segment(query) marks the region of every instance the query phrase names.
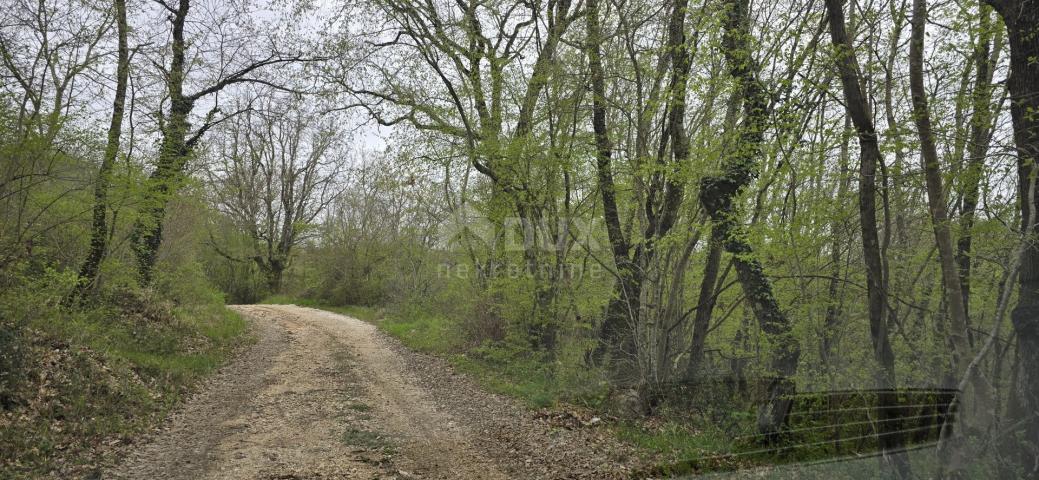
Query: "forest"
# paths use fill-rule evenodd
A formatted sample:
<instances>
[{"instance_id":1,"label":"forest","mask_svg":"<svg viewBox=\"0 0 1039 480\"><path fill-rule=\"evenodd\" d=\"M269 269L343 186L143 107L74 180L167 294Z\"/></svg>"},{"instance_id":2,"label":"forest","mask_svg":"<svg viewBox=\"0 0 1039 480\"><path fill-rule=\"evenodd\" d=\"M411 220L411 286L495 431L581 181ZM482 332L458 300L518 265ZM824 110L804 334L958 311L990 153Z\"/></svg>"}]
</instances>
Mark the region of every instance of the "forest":
<instances>
[{"instance_id":1,"label":"forest","mask_svg":"<svg viewBox=\"0 0 1039 480\"><path fill-rule=\"evenodd\" d=\"M0 0L0 478L99 478L142 435L194 400L229 365L266 343L261 323L294 304L359 318L407 349L455 369L479 386L551 418L565 416L635 451L622 478L742 470L868 453L872 474L886 478L1039 478L1039 0ZM503 478L549 478L558 475L505 469ZM433 469L430 478L482 478Z\"/></svg>"}]
</instances>

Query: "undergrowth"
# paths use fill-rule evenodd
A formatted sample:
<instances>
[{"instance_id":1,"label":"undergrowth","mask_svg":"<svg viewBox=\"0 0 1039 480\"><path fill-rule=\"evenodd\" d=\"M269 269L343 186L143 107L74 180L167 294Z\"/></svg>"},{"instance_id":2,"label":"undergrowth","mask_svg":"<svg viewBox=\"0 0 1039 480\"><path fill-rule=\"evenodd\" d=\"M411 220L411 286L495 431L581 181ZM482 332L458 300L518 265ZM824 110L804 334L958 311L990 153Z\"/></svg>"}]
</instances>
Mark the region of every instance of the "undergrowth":
<instances>
[{"instance_id":1,"label":"undergrowth","mask_svg":"<svg viewBox=\"0 0 1039 480\"><path fill-rule=\"evenodd\" d=\"M54 273L11 288L0 295L0 478L33 478L41 476L76 477L96 473L110 447L131 442L134 435L155 424L206 374L216 369L245 338L246 321L217 303L176 305L149 291L134 293L124 290L92 300L88 306L69 308L61 305L70 276Z\"/></svg>"}]
</instances>

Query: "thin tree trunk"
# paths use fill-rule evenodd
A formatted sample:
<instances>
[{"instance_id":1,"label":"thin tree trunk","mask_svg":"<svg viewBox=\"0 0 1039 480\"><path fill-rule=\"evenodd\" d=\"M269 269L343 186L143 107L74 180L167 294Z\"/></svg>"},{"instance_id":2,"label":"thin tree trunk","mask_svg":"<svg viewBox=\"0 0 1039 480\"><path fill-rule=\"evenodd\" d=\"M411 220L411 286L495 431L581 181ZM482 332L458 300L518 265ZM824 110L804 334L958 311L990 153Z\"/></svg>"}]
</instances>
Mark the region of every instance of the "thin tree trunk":
<instances>
[{"instance_id":1,"label":"thin tree trunk","mask_svg":"<svg viewBox=\"0 0 1039 480\"><path fill-rule=\"evenodd\" d=\"M117 70L115 95L105 151L99 171L94 194L95 200L92 224L90 250L81 268L78 282L72 297L79 297L96 282L101 264L107 252L108 230L107 222L108 206L108 191L111 181L111 173L119 151L122 123L124 114L129 71L128 26L126 16L126 0L114 0L115 13L118 36Z\"/></svg>"},{"instance_id":2,"label":"thin tree trunk","mask_svg":"<svg viewBox=\"0 0 1039 480\"><path fill-rule=\"evenodd\" d=\"M913 0L913 12L911 22L911 37L909 53L910 86L913 108L913 114L921 146L921 161L925 176L928 204L940 263L944 302L948 312L950 324L946 332L952 351L951 368L955 379L967 372L967 367L970 362L970 346L968 340L968 322L963 290L948 216L940 163L931 126L927 96L924 83L923 54L927 12L926 0ZM973 400L965 403L959 410L960 428L953 432L952 448L944 451L951 454L942 463L942 468L949 476L962 477L964 465L960 462L964 456L962 432L964 428L985 425L989 416L984 410L988 402L980 402L983 408L970 411L966 407L976 407L981 399L987 398L987 390L978 375L971 375L973 390Z\"/></svg>"},{"instance_id":3,"label":"thin tree trunk","mask_svg":"<svg viewBox=\"0 0 1039 480\"><path fill-rule=\"evenodd\" d=\"M724 238L720 236L718 229L712 229L708 245L708 253L703 272L693 324L693 328L689 358L685 367L684 377L692 381L699 375L703 365L706 340L717 299L719 292L718 285L721 259L725 248L724 243ZM725 130L724 134L739 140L739 128L737 124L743 100L741 95L731 95L727 104L723 125ZM726 140L727 144L736 145L740 142Z\"/></svg>"},{"instance_id":4,"label":"thin tree trunk","mask_svg":"<svg viewBox=\"0 0 1039 480\"><path fill-rule=\"evenodd\" d=\"M825 316L820 355L822 362L831 372L835 371L833 353L835 334L838 328L842 314L842 301L839 294L840 290L842 258L841 254L842 242L842 234L846 229L845 220L834 220L830 227L832 240L831 249L832 274L827 290L829 298ZM841 142L839 156L839 166L840 178L836 198L837 202L842 202L848 193L851 175L848 168L850 156L850 141L846 134ZM851 128L850 119L845 117L844 127L846 132Z\"/></svg>"},{"instance_id":5,"label":"thin tree trunk","mask_svg":"<svg viewBox=\"0 0 1039 480\"><path fill-rule=\"evenodd\" d=\"M913 9L909 55L910 85L914 118L921 146L921 161L925 176L928 204L942 273L943 293L951 324L948 333L953 351L953 370L957 375L965 371L969 358L970 349L967 339L967 320L950 226L940 164L931 125L927 95L924 84L923 55L925 28L927 13L926 0L913 0Z\"/></svg>"},{"instance_id":6,"label":"thin tree trunk","mask_svg":"<svg viewBox=\"0 0 1039 480\"><path fill-rule=\"evenodd\" d=\"M906 198L906 181L904 180L906 148L903 139L903 129L896 119L893 92L895 86L896 62L901 49L900 44L904 27L905 4L892 2L890 10L893 22L885 68L883 101L888 134L893 143L894 163L894 181L890 186L889 191L894 197L891 202L894 207L895 233L894 237L895 243L899 248L897 254L904 255L909 243Z\"/></svg>"},{"instance_id":7,"label":"thin tree trunk","mask_svg":"<svg viewBox=\"0 0 1039 480\"><path fill-rule=\"evenodd\" d=\"M904 442L901 435L891 433L900 430L896 409L888 408L897 404L897 396L894 392L895 384L895 360L888 331L887 306L887 289L880 247L877 222L876 181L878 165L881 160L878 138L860 76L858 63L852 43L846 32L843 8L839 0L825 0L832 42L835 48L836 65L841 80L846 109L858 134L860 147L859 208L864 261L866 265L868 307L874 356L879 368L875 377L878 394L878 415L887 428L884 435L878 439L883 450L882 461L884 465L891 468L891 474L905 478L911 474L908 459L900 451Z\"/></svg>"},{"instance_id":8,"label":"thin tree trunk","mask_svg":"<svg viewBox=\"0 0 1039 480\"><path fill-rule=\"evenodd\" d=\"M596 143L597 179L603 205L603 215L618 277L616 295L608 304L601 334L602 346L608 348L612 346L623 354L634 354L634 337L628 327L638 315L640 294L638 272L630 258L630 248L622 230L616 199L616 190L612 169L612 146L606 121L606 102L605 75L602 63L600 48L602 42L598 0L587 0L587 31L586 48L589 61L593 99L593 115L592 120ZM602 356L606 348L596 349Z\"/></svg>"},{"instance_id":9,"label":"thin tree trunk","mask_svg":"<svg viewBox=\"0 0 1039 480\"><path fill-rule=\"evenodd\" d=\"M630 269L628 273L623 273L617 288L617 297L608 305L606 317L600 331L600 344L592 353L592 359L598 362L608 353L620 354L634 361L638 355L634 329L639 321L640 298L644 279L643 270L651 263L655 254L656 241L665 236L675 224L683 196L683 184L671 176L658 173L652 181L646 199L645 209L648 222L643 234L643 242L636 247L630 260L618 265L618 270ZM672 67L669 85L668 113L665 132L658 148L658 161L663 161L666 146L669 141L675 165L685 162L689 154L689 142L684 126L686 106L685 99L691 63L685 32L685 21L689 0L674 0L669 20L666 46ZM655 203L658 192L662 198L659 206Z\"/></svg>"},{"instance_id":10,"label":"thin tree trunk","mask_svg":"<svg viewBox=\"0 0 1039 480\"><path fill-rule=\"evenodd\" d=\"M972 259L972 230L979 197L985 159L992 130L992 81L993 71L998 59L999 51L998 46L993 52L992 45L994 35L990 8L982 3L979 7L979 37L974 50L975 76L972 97L972 112L965 170L959 214L960 235L957 242L957 257L964 308L969 323L970 317L970 302ZM968 331L968 341L972 338Z\"/></svg>"},{"instance_id":11,"label":"thin tree trunk","mask_svg":"<svg viewBox=\"0 0 1039 480\"><path fill-rule=\"evenodd\" d=\"M724 238L719 235L720 230L713 230L708 247L708 253L704 268L692 330L692 343L684 375L686 379L692 380L697 378L703 365L706 338L717 299L716 295L715 286L720 269L720 264L724 246Z\"/></svg>"}]
</instances>

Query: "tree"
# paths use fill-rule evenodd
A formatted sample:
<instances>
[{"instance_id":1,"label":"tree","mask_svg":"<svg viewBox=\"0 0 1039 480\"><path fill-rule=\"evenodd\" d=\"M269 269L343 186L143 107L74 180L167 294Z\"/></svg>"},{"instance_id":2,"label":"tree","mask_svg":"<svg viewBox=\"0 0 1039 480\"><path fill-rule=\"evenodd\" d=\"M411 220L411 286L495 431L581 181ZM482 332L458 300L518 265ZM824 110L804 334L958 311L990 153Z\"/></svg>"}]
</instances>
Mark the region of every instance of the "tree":
<instances>
[{"instance_id":1,"label":"tree","mask_svg":"<svg viewBox=\"0 0 1039 480\"><path fill-rule=\"evenodd\" d=\"M289 99L262 98L253 103L263 103L261 110L251 110L220 127L222 138L217 147L218 169L214 173L212 193L219 208L236 226L253 240L255 251L247 257L264 273L270 293L281 293L283 273L291 262L294 248L315 233L314 223L338 194L338 181L344 162L337 117L310 112L307 107ZM224 255L235 260L242 259L216 246Z\"/></svg>"},{"instance_id":2,"label":"tree","mask_svg":"<svg viewBox=\"0 0 1039 480\"><path fill-rule=\"evenodd\" d=\"M1007 80L1014 137L1017 151L1018 195L1021 212L1021 230L1026 237L1028 246L1023 253L1018 281L1018 302L1011 315L1016 338L1015 382L1012 389L1009 423L1018 460L1025 470L1024 474L1032 478L1039 476L1039 401L1039 300L1039 244L1034 239L1039 232L1039 224L1036 220L1039 209L1039 197L1029 190L1035 183L1039 150L1039 85L1035 80L1039 74L1039 3L1034 0L986 0L1001 16L1006 27L1010 53L1010 73Z\"/></svg>"},{"instance_id":3,"label":"tree","mask_svg":"<svg viewBox=\"0 0 1039 480\"><path fill-rule=\"evenodd\" d=\"M742 99L744 117L736 145L730 146L723 162L721 175L702 178L700 188L700 201L712 219L714 232L726 250L732 255L739 281L743 288L746 300L758 321L759 327L773 343L770 366L776 376L770 382L767 400L759 413L758 430L771 435L779 432L790 406L789 394L793 393L794 384L791 378L796 372L800 351L798 342L791 332L791 323L779 307L771 284L741 229L736 205L739 195L757 174L757 162L762 153L769 114L766 89L758 77L760 68L752 56L750 48L749 3L745 0L733 0L726 5L722 47L731 75L738 83L738 94Z\"/></svg>"},{"instance_id":4,"label":"tree","mask_svg":"<svg viewBox=\"0 0 1039 480\"><path fill-rule=\"evenodd\" d=\"M376 52L387 56L372 55L363 65L375 73L372 84L347 72L335 72L335 79L358 101L341 108L362 108L381 126L405 125L450 139L462 150L467 161L492 183L488 214L500 232L506 230L506 216L516 215L523 240L523 264L537 286L537 307L544 311L553 298L545 277L538 248L544 207L529 177L543 158L536 137L542 97L557 68L563 36L582 13L568 0L551 0L542 4L497 5L474 1L442 4L407 0L374 3L388 28L397 32L393 39L377 38L371 42ZM543 321L529 325L533 343L546 347L554 343L554 329ZM401 78L396 72L402 62L429 75L428 79ZM491 252L485 271L492 272L498 270L500 251ZM515 105L506 94L513 86L509 81L516 80ZM511 80L509 68L524 72ZM523 55L530 55L534 61L526 66ZM528 19L517 19L526 12Z\"/></svg>"},{"instance_id":5,"label":"tree","mask_svg":"<svg viewBox=\"0 0 1039 480\"><path fill-rule=\"evenodd\" d=\"M655 257L657 243L669 233L677 221L684 194L684 184L669 170L688 162L690 146L685 126L687 88L692 62L689 41L686 34L686 17L689 6L687 0L674 0L669 11L663 55L657 66L657 74L661 79L669 72L665 114L661 120L661 134L655 160L657 167L650 176L641 208L646 220L641 237L633 249L616 236L611 236L610 240L619 277L614 296L609 303L599 331L599 344L592 353L593 360L600 364L608 355L617 378L630 380L639 355L636 331L642 324L641 300L647 270ZM657 107L643 109L639 122L640 139L636 139L638 153L648 153L648 131ZM646 103L656 103L656 87ZM612 189L611 185L600 183L600 189ZM611 226L615 234L620 232L619 224ZM615 219L605 218L607 224L616 223ZM671 162L667 161L668 146L670 146ZM607 179L600 174L600 182ZM599 163L606 158L600 155Z\"/></svg>"},{"instance_id":6,"label":"tree","mask_svg":"<svg viewBox=\"0 0 1039 480\"><path fill-rule=\"evenodd\" d=\"M971 231L975 224L986 157L993 136L998 109L992 106L994 92L993 75L999 64L1003 40L1003 30L992 22L992 9L983 2L979 2L978 37L973 50L972 60L975 73L971 98L972 113L967 140L965 176L960 194L962 199L960 203L959 213L960 235L957 241L957 257L964 307L970 319L970 303L973 239Z\"/></svg>"},{"instance_id":7,"label":"tree","mask_svg":"<svg viewBox=\"0 0 1039 480\"><path fill-rule=\"evenodd\" d=\"M56 219L49 216L60 203L57 199L70 197L84 187L84 182L61 181L76 177L70 161L90 139L81 137L69 131L68 123L82 118L80 107L94 97L93 93L98 85L92 74L106 56L104 40L111 28L113 19L107 1L103 6L95 3L67 4L56 2L15 2L0 10L0 95L6 120L3 125L5 150L0 167L0 269L30 255L33 244L41 233L70 222L68 218ZM55 188L54 201L34 202L35 196Z\"/></svg>"},{"instance_id":8,"label":"tree","mask_svg":"<svg viewBox=\"0 0 1039 480\"><path fill-rule=\"evenodd\" d=\"M163 221L168 203L183 182L184 170L194 150L206 132L226 118L239 112L229 112L223 116L217 102L197 129L192 129L192 112L200 100L217 94L231 86L239 84L262 84L278 90L293 90L289 88L256 76L270 67L314 60L300 55L285 55L272 46L271 52L259 59L249 59L237 68L230 62L218 66L217 80L192 93L185 92L191 65L187 62L190 45L187 35L188 16L192 0L179 0L174 6L163 0L155 1L168 12L171 29L169 66L162 70L169 107L161 114L160 125L161 139L155 168L148 179L141 217L135 224L132 236L141 282L149 285L162 237ZM221 45L221 49L228 49L229 45ZM232 55L231 60L241 60Z\"/></svg>"},{"instance_id":9,"label":"tree","mask_svg":"<svg viewBox=\"0 0 1039 480\"><path fill-rule=\"evenodd\" d=\"M876 131L860 75L859 65L851 39L847 36L842 3L838 0L825 0L826 10L837 70L841 81L847 114L851 119L858 135L860 152L859 185L859 208L863 253L866 269L870 334L873 345L874 358L879 367L875 376L876 387L880 390L878 397L878 414L886 430L879 440L884 453L883 458L892 468L892 472L903 478L910 474L908 460L899 451L903 443L895 410L887 407L898 404L895 392L895 357L892 348L888 324L887 278L882 260L877 223L876 180L879 163L882 159Z\"/></svg>"},{"instance_id":10,"label":"tree","mask_svg":"<svg viewBox=\"0 0 1039 480\"><path fill-rule=\"evenodd\" d=\"M78 296L96 281L101 263L107 251L108 231L108 193L113 167L118 155L126 100L126 95L129 76L129 50L127 37L129 29L126 16L126 0L114 0L115 18L118 40L116 79L116 87L106 145L95 186L90 247L89 253L80 270L78 285L72 296Z\"/></svg>"},{"instance_id":11,"label":"tree","mask_svg":"<svg viewBox=\"0 0 1039 480\"><path fill-rule=\"evenodd\" d=\"M951 325L949 335L953 349L953 371L964 372L969 359L970 348L967 339L967 313L962 294L961 278L953 245L946 195L941 172L941 163L938 155L932 130L927 94L924 86L923 55L925 28L927 17L927 6L925 0L913 0L912 30L909 55L910 87L912 93L913 115L921 144L921 161L925 176L929 210L941 267L944 297L949 313Z\"/></svg>"}]
</instances>

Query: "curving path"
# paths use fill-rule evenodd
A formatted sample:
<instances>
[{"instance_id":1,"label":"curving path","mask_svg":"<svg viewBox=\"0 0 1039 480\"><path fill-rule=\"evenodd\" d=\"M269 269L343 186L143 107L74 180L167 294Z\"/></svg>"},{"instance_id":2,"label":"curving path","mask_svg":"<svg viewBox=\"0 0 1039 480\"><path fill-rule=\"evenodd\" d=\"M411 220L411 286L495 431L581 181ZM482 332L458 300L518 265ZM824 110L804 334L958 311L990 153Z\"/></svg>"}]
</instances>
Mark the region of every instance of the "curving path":
<instances>
[{"instance_id":1,"label":"curving path","mask_svg":"<svg viewBox=\"0 0 1039 480\"><path fill-rule=\"evenodd\" d=\"M148 439L139 442L120 465L104 474L105 478L233 479L426 478L475 479L537 478L616 478L630 475L628 463L637 463L629 448L615 441L604 428L562 427L508 399L481 390L463 375L456 374L440 359L410 351L369 324L347 316L291 305L232 306L251 320L258 341L233 360Z\"/></svg>"}]
</instances>

